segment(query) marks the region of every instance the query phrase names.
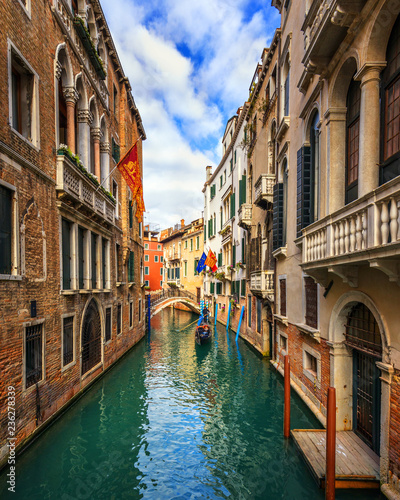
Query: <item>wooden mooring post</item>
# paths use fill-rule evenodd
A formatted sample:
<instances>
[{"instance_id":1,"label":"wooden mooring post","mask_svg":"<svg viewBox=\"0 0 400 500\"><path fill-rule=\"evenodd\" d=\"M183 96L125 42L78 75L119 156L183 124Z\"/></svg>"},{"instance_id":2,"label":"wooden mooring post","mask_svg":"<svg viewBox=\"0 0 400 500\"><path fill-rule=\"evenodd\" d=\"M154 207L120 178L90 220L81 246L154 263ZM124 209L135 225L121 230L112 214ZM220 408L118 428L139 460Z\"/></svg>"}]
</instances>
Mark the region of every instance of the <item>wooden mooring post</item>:
<instances>
[{"instance_id":1,"label":"wooden mooring post","mask_svg":"<svg viewBox=\"0 0 400 500\"><path fill-rule=\"evenodd\" d=\"M290 360L289 355L285 355L284 362L284 437L289 439L290 435Z\"/></svg>"},{"instance_id":2,"label":"wooden mooring post","mask_svg":"<svg viewBox=\"0 0 400 500\"><path fill-rule=\"evenodd\" d=\"M326 469L325 500L335 500L335 464L336 442L336 397L335 388L329 386L328 390L327 409L326 445Z\"/></svg>"}]
</instances>

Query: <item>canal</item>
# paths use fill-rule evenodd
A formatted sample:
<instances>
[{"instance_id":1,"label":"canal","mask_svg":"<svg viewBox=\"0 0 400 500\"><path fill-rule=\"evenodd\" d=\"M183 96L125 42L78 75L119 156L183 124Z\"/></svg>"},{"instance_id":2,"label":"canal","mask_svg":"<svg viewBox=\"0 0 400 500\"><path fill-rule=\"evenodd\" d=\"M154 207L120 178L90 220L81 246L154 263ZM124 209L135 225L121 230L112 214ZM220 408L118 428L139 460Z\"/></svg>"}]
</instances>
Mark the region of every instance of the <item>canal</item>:
<instances>
[{"instance_id":1,"label":"canal","mask_svg":"<svg viewBox=\"0 0 400 500\"><path fill-rule=\"evenodd\" d=\"M167 309L152 319L152 333L136 346L17 459L16 470L16 493L7 493L6 468L0 476L0 498L39 500L50 499L64 500L75 499L115 500L120 499L215 499L219 498L272 500L279 499L324 499L324 494L316 485L292 442L283 439L283 380L270 366L268 361L260 357L240 339L237 345L234 336L220 326L210 346L195 346L193 327L180 331L196 318L191 313ZM315 428L321 426L297 395L292 395L292 428ZM378 492L337 491L337 499L383 499Z\"/></svg>"}]
</instances>

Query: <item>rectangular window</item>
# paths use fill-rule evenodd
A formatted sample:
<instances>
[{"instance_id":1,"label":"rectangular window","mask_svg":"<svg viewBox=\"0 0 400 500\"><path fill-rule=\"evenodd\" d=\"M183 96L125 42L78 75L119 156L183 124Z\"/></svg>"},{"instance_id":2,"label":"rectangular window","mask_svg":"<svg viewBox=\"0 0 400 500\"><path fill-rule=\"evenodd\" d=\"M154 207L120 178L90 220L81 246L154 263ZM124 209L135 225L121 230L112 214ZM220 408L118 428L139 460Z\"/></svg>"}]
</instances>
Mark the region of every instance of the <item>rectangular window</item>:
<instances>
[{"instance_id":1,"label":"rectangular window","mask_svg":"<svg viewBox=\"0 0 400 500\"><path fill-rule=\"evenodd\" d=\"M118 163L120 159L120 147L112 137L112 157L116 163Z\"/></svg>"},{"instance_id":2,"label":"rectangular window","mask_svg":"<svg viewBox=\"0 0 400 500\"><path fill-rule=\"evenodd\" d=\"M281 279L279 280L280 286L280 315L286 317L286 279Z\"/></svg>"},{"instance_id":3,"label":"rectangular window","mask_svg":"<svg viewBox=\"0 0 400 500\"><path fill-rule=\"evenodd\" d=\"M273 251L285 245L284 226L284 219L285 215L284 210L284 188L283 183L276 183L273 188Z\"/></svg>"},{"instance_id":4,"label":"rectangular window","mask_svg":"<svg viewBox=\"0 0 400 500\"><path fill-rule=\"evenodd\" d=\"M161 251L161 245L157 245L157 250Z\"/></svg>"},{"instance_id":5,"label":"rectangular window","mask_svg":"<svg viewBox=\"0 0 400 500\"><path fill-rule=\"evenodd\" d=\"M146 243L144 247L145 249L149 249L149 244Z\"/></svg>"},{"instance_id":6,"label":"rectangular window","mask_svg":"<svg viewBox=\"0 0 400 500\"><path fill-rule=\"evenodd\" d=\"M121 248L119 244L116 244L116 250L115 254L116 258L116 278L117 282L121 282L122 280L122 271L121 260L122 262L121 255Z\"/></svg>"},{"instance_id":7,"label":"rectangular window","mask_svg":"<svg viewBox=\"0 0 400 500\"><path fill-rule=\"evenodd\" d=\"M160 274L162 277L163 273L163 269L161 266L160 270Z\"/></svg>"},{"instance_id":8,"label":"rectangular window","mask_svg":"<svg viewBox=\"0 0 400 500\"><path fill-rule=\"evenodd\" d=\"M318 286L316 282L310 277L304 277L305 297L305 321L306 325L316 329L318 328Z\"/></svg>"},{"instance_id":9,"label":"rectangular window","mask_svg":"<svg viewBox=\"0 0 400 500\"><path fill-rule=\"evenodd\" d=\"M122 330L122 306L123 305L119 304L117 306L117 335L120 335Z\"/></svg>"},{"instance_id":10,"label":"rectangular window","mask_svg":"<svg viewBox=\"0 0 400 500\"><path fill-rule=\"evenodd\" d=\"M313 215L314 211L313 189L315 181L312 177L311 152L310 146L304 146L297 151L297 237L301 236L301 230L310 224L314 221Z\"/></svg>"},{"instance_id":11,"label":"rectangular window","mask_svg":"<svg viewBox=\"0 0 400 500\"><path fill-rule=\"evenodd\" d=\"M222 295L222 284L221 282L217 282L216 285L216 294L218 295Z\"/></svg>"},{"instance_id":12,"label":"rectangular window","mask_svg":"<svg viewBox=\"0 0 400 500\"><path fill-rule=\"evenodd\" d=\"M98 268L97 249L97 235L93 233L91 233L91 277L92 289L96 289L97 285L97 272Z\"/></svg>"},{"instance_id":13,"label":"rectangular window","mask_svg":"<svg viewBox=\"0 0 400 500\"><path fill-rule=\"evenodd\" d=\"M193 240L191 237L190 242L190 251L193 251Z\"/></svg>"},{"instance_id":14,"label":"rectangular window","mask_svg":"<svg viewBox=\"0 0 400 500\"><path fill-rule=\"evenodd\" d=\"M63 268L62 271L62 275L63 289L67 290L71 289L71 233L72 223L64 218L62 220L62 264Z\"/></svg>"},{"instance_id":15,"label":"rectangular window","mask_svg":"<svg viewBox=\"0 0 400 500\"><path fill-rule=\"evenodd\" d=\"M35 325L26 327L25 332L25 388L28 388L43 379L43 347L42 328L42 324Z\"/></svg>"},{"instance_id":16,"label":"rectangular window","mask_svg":"<svg viewBox=\"0 0 400 500\"><path fill-rule=\"evenodd\" d=\"M133 283L135 281L134 272L135 271L134 266L134 252L132 251L131 250L129 254L128 267L128 281L129 283Z\"/></svg>"},{"instance_id":17,"label":"rectangular window","mask_svg":"<svg viewBox=\"0 0 400 500\"><path fill-rule=\"evenodd\" d=\"M10 50L11 65L9 105L10 114L9 121L13 129L36 147L39 147L39 140L40 136L39 129L39 110L38 101L39 97L38 86L38 77L27 62L18 52L13 46Z\"/></svg>"},{"instance_id":18,"label":"rectangular window","mask_svg":"<svg viewBox=\"0 0 400 500\"><path fill-rule=\"evenodd\" d=\"M118 91L115 85L113 85L113 110L115 118L118 120Z\"/></svg>"},{"instance_id":19,"label":"rectangular window","mask_svg":"<svg viewBox=\"0 0 400 500\"><path fill-rule=\"evenodd\" d=\"M130 200L128 200L128 205L129 223L129 228L132 228L133 226L133 212L132 201Z\"/></svg>"},{"instance_id":20,"label":"rectangular window","mask_svg":"<svg viewBox=\"0 0 400 500\"><path fill-rule=\"evenodd\" d=\"M84 281L85 273L85 235L86 231L82 227L78 227L78 263L79 285L79 289L85 289L85 279Z\"/></svg>"},{"instance_id":21,"label":"rectangular window","mask_svg":"<svg viewBox=\"0 0 400 500\"><path fill-rule=\"evenodd\" d=\"M108 267L107 262L108 264L108 258L107 254L108 254L107 250L108 242L106 239L102 238L102 278L103 284L102 282L103 289L107 289L107 281Z\"/></svg>"},{"instance_id":22,"label":"rectangular window","mask_svg":"<svg viewBox=\"0 0 400 500\"><path fill-rule=\"evenodd\" d=\"M163 281L160 281L160 286L162 289L163 283Z\"/></svg>"},{"instance_id":23,"label":"rectangular window","mask_svg":"<svg viewBox=\"0 0 400 500\"><path fill-rule=\"evenodd\" d=\"M143 299L139 298L138 307L138 319L139 323L141 322L142 318L142 300Z\"/></svg>"},{"instance_id":24,"label":"rectangular window","mask_svg":"<svg viewBox=\"0 0 400 500\"><path fill-rule=\"evenodd\" d=\"M241 297L244 297L246 293L246 280L244 279L242 280L241 281L241 289L240 293Z\"/></svg>"},{"instance_id":25,"label":"rectangular window","mask_svg":"<svg viewBox=\"0 0 400 500\"><path fill-rule=\"evenodd\" d=\"M157 263L158 263L159 260L158 255L155 255L154 258L154 262Z\"/></svg>"},{"instance_id":26,"label":"rectangular window","mask_svg":"<svg viewBox=\"0 0 400 500\"><path fill-rule=\"evenodd\" d=\"M215 284L216 283L212 282L210 284L210 294L214 294L215 290Z\"/></svg>"},{"instance_id":27,"label":"rectangular window","mask_svg":"<svg viewBox=\"0 0 400 500\"><path fill-rule=\"evenodd\" d=\"M198 235L196 238L196 250L199 250L200 244L200 238Z\"/></svg>"},{"instance_id":28,"label":"rectangular window","mask_svg":"<svg viewBox=\"0 0 400 500\"><path fill-rule=\"evenodd\" d=\"M145 286L149 286L149 280L145 280Z\"/></svg>"},{"instance_id":29,"label":"rectangular window","mask_svg":"<svg viewBox=\"0 0 400 500\"><path fill-rule=\"evenodd\" d=\"M164 259L163 256L160 256L160 261L162 264Z\"/></svg>"},{"instance_id":30,"label":"rectangular window","mask_svg":"<svg viewBox=\"0 0 400 500\"><path fill-rule=\"evenodd\" d=\"M260 299L258 297L256 300L256 308L257 306L256 313L256 324L257 332L260 333L261 333L262 321L262 303Z\"/></svg>"},{"instance_id":31,"label":"rectangular window","mask_svg":"<svg viewBox=\"0 0 400 500\"><path fill-rule=\"evenodd\" d=\"M145 266L145 275L149 275L149 267L147 266Z\"/></svg>"},{"instance_id":32,"label":"rectangular window","mask_svg":"<svg viewBox=\"0 0 400 500\"><path fill-rule=\"evenodd\" d=\"M74 318L75 317L71 316L63 319L63 366L65 366L72 362L74 358Z\"/></svg>"},{"instance_id":33,"label":"rectangular window","mask_svg":"<svg viewBox=\"0 0 400 500\"><path fill-rule=\"evenodd\" d=\"M385 94L386 98L385 123L384 152L384 160L388 159L400 150L400 129L399 125L400 119L400 78L397 78L387 89Z\"/></svg>"},{"instance_id":34,"label":"rectangular window","mask_svg":"<svg viewBox=\"0 0 400 500\"><path fill-rule=\"evenodd\" d=\"M251 320L252 302L252 298L249 294L248 299L248 308L247 312L248 322L248 327L251 327Z\"/></svg>"},{"instance_id":35,"label":"rectangular window","mask_svg":"<svg viewBox=\"0 0 400 500\"><path fill-rule=\"evenodd\" d=\"M129 304L129 325L131 329L133 326L133 302L132 300ZM147 287L148 286L148 282L146 282Z\"/></svg>"},{"instance_id":36,"label":"rectangular window","mask_svg":"<svg viewBox=\"0 0 400 500\"><path fill-rule=\"evenodd\" d=\"M185 261L184 264L184 277L187 277L187 261Z\"/></svg>"},{"instance_id":37,"label":"rectangular window","mask_svg":"<svg viewBox=\"0 0 400 500\"><path fill-rule=\"evenodd\" d=\"M111 333L112 335L111 328L111 307L107 307L105 310L105 342L107 342L111 340Z\"/></svg>"},{"instance_id":38,"label":"rectangular window","mask_svg":"<svg viewBox=\"0 0 400 500\"><path fill-rule=\"evenodd\" d=\"M12 209L13 193L14 192L0 184L0 274L5 274L10 275L13 267L12 258Z\"/></svg>"},{"instance_id":39,"label":"rectangular window","mask_svg":"<svg viewBox=\"0 0 400 500\"><path fill-rule=\"evenodd\" d=\"M194 262L194 274L196 277L199 273L197 272L197 268L199 261L199 259L195 259Z\"/></svg>"},{"instance_id":40,"label":"rectangular window","mask_svg":"<svg viewBox=\"0 0 400 500\"><path fill-rule=\"evenodd\" d=\"M147 254L143 257L145 257L145 262L148 262L149 260L149 255Z\"/></svg>"}]
</instances>

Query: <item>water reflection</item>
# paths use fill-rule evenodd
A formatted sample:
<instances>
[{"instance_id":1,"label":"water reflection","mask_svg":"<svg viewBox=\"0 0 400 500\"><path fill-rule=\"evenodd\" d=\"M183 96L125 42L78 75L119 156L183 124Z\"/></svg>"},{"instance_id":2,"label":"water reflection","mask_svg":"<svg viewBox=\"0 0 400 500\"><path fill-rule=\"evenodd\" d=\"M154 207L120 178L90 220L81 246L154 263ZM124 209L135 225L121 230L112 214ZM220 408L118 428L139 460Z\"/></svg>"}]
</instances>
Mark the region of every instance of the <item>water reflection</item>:
<instances>
[{"instance_id":1,"label":"water reflection","mask_svg":"<svg viewBox=\"0 0 400 500\"><path fill-rule=\"evenodd\" d=\"M218 326L211 343L199 347L194 341L194 325L186 328L195 318L192 314L180 311L166 310L153 318L151 334L101 380L17 460L17 494L7 497L4 472L0 477L0 498L35 499L160 499L219 498L242 499L324 499L324 493L318 489L292 443L282 438L283 416L283 380L271 369L268 361L257 356L240 339L236 342L233 334ZM318 423L299 399L294 397L292 403L292 426L298 428L317 427ZM337 492L337 499L378 499L380 493Z\"/></svg>"}]
</instances>

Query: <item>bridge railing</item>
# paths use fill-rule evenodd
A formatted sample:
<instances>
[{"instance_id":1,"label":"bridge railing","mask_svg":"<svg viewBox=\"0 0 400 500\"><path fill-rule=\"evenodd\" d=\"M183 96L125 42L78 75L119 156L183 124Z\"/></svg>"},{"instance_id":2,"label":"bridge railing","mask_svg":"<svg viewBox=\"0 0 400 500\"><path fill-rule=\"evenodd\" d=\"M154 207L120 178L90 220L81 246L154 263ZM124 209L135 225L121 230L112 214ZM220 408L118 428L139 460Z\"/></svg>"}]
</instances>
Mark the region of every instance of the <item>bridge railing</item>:
<instances>
[{"instance_id":1,"label":"bridge railing","mask_svg":"<svg viewBox=\"0 0 400 500\"><path fill-rule=\"evenodd\" d=\"M176 288L172 288L167 290L162 290L158 292L151 295L150 303L151 307L153 307L164 300L169 298L180 297L184 297L190 299L195 303L199 303L196 295L188 291ZM146 300L146 307L148 303Z\"/></svg>"}]
</instances>

